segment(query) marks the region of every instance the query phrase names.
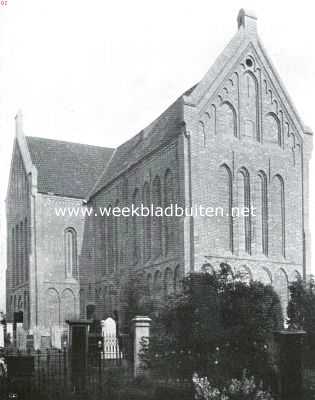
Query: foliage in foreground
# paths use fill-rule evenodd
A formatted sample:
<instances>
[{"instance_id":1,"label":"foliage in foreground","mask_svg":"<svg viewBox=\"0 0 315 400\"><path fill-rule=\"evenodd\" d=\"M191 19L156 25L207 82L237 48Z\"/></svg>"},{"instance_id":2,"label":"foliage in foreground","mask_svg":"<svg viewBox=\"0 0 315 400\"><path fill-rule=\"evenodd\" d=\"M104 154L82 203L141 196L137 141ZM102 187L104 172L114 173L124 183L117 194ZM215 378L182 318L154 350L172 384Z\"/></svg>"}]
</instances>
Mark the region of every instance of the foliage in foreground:
<instances>
[{"instance_id":1,"label":"foliage in foreground","mask_svg":"<svg viewBox=\"0 0 315 400\"><path fill-rule=\"evenodd\" d=\"M315 282L313 278L307 283L300 279L291 283L289 287L290 293L290 299L288 307L288 319L289 325L293 328L302 329L306 331L307 335L304 348L306 360L314 366L315 354Z\"/></svg>"},{"instance_id":2,"label":"foliage in foreground","mask_svg":"<svg viewBox=\"0 0 315 400\"><path fill-rule=\"evenodd\" d=\"M149 345L145 345L141 356L144 364L160 377L173 379L180 378L190 379L195 370L201 376L211 376L214 383L221 385L229 379L241 377L244 369L268 383L272 382L272 361L269 349L274 330L282 328L281 306L278 297L271 286L266 286L259 282L244 282L237 277L233 278L228 267L223 264L220 271L215 274L192 274L184 279L183 285L184 289L182 294L167 301L159 316L154 322Z\"/></svg>"},{"instance_id":3,"label":"foliage in foreground","mask_svg":"<svg viewBox=\"0 0 315 400\"><path fill-rule=\"evenodd\" d=\"M195 399L198 400L273 400L271 394L263 389L262 383L257 385L253 376L248 378L245 371L241 380L231 379L223 388L218 388L212 385L207 378L201 378L195 373L193 377L193 381L195 392Z\"/></svg>"}]
</instances>

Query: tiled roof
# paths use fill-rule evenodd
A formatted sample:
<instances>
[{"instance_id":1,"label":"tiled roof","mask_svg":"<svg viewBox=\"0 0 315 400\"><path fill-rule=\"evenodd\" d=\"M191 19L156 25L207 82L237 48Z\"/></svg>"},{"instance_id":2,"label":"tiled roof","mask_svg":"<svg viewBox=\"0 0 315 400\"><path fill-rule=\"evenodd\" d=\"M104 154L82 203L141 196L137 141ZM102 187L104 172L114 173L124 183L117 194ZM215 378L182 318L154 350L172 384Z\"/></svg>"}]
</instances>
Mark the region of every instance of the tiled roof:
<instances>
[{"instance_id":1,"label":"tiled roof","mask_svg":"<svg viewBox=\"0 0 315 400\"><path fill-rule=\"evenodd\" d=\"M32 161L38 170L38 191L45 193L50 192L59 195L84 199L92 189L100 175L101 175L113 152L113 149L49 139L27 136L26 139L31 157Z\"/></svg>"},{"instance_id":2,"label":"tiled roof","mask_svg":"<svg viewBox=\"0 0 315 400\"><path fill-rule=\"evenodd\" d=\"M183 96L180 96L175 102L154 121L151 124L129 140L118 147L115 151L110 161L106 167L102 175L91 192L90 197L94 195L121 173L130 166L134 164L158 147L162 145L180 133L183 121ZM194 86L182 95L190 94L196 86Z\"/></svg>"}]
</instances>

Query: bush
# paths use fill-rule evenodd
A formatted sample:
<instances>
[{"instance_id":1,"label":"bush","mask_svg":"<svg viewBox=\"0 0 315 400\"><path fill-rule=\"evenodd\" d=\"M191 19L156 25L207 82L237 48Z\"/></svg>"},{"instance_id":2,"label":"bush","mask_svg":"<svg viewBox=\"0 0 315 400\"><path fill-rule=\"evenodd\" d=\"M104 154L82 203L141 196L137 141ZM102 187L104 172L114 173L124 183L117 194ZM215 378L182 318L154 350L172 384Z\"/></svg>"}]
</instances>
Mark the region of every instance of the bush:
<instances>
[{"instance_id":1,"label":"bush","mask_svg":"<svg viewBox=\"0 0 315 400\"><path fill-rule=\"evenodd\" d=\"M291 283L289 287L290 293L290 299L288 307L288 320L290 327L305 330L307 334L305 345L305 354L306 362L314 366L315 354L315 286L314 279L312 279L307 283L306 283L300 279Z\"/></svg>"},{"instance_id":2,"label":"bush","mask_svg":"<svg viewBox=\"0 0 315 400\"><path fill-rule=\"evenodd\" d=\"M271 286L266 286L259 282L244 283L239 278L231 279L231 275L226 265L222 265L220 271L215 274L192 274L183 280L184 290L182 294L167 301L152 329L149 346L145 346L141 356L144 363L158 376L167 379L189 379L195 370L202 376L211 376L215 383L220 384L234 377L240 378L244 368L257 377L270 377L272 373L271 359L269 352L269 344L273 336L273 331L282 328L281 306L278 297Z\"/></svg>"},{"instance_id":3,"label":"bush","mask_svg":"<svg viewBox=\"0 0 315 400\"><path fill-rule=\"evenodd\" d=\"M257 384L253 376L248 378L245 370L241 380L235 379L231 379L224 387L219 388L212 385L207 378L201 378L196 374L194 375L193 380L195 391L195 399L198 400L273 400L271 394L263 389L263 383Z\"/></svg>"},{"instance_id":4,"label":"bush","mask_svg":"<svg viewBox=\"0 0 315 400\"><path fill-rule=\"evenodd\" d=\"M164 386L159 386L155 389L154 396L154 400L191 400L192 398L192 392L191 388L174 386L168 385L162 385Z\"/></svg>"}]
</instances>

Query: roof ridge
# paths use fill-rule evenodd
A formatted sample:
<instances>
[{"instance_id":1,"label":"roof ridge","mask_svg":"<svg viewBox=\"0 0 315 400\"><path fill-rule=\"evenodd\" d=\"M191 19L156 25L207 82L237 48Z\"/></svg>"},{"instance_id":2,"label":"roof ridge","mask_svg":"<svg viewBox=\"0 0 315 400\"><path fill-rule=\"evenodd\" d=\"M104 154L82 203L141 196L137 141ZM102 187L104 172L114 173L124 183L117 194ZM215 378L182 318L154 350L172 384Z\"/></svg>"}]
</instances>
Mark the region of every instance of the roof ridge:
<instances>
[{"instance_id":1,"label":"roof ridge","mask_svg":"<svg viewBox=\"0 0 315 400\"><path fill-rule=\"evenodd\" d=\"M84 143L75 142L63 140L48 138L28 135L27 134L26 139L35 139L54 142L54 143L58 142L59 143L63 143L75 145L85 146L97 148L102 149L115 150L116 147L108 147L90 144Z\"/></svg>"}]
</instances>

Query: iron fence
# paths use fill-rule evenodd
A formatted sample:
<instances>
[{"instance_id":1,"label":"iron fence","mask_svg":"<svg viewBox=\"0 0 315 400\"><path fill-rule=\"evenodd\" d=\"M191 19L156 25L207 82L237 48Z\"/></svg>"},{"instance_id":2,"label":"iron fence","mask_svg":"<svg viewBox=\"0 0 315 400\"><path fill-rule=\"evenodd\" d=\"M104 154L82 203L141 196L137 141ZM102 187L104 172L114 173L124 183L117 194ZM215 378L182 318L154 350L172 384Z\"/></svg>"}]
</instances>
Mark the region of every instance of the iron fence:
<instances>
[{"instance_id":1,"label":"iron fence","mask_svg":"<svg viewBox=\"0 0 315 400\"><path fill-rule=\"evenodd\" d=\"M0 375L0 399L51 400L64 400L80 394L86 399L92 398L96 400L110 398L110 391L121 375L132 375L132 365L130 361L130 354L127 345L120 347L119 351L114 352L112 347L110 355L106 352L104 346L88 353L85 357L78 356L66 348L61 350L53 349L48 349L41 351L25 351L7 350L3 353Z\"/></svg>"}]
</instances>

